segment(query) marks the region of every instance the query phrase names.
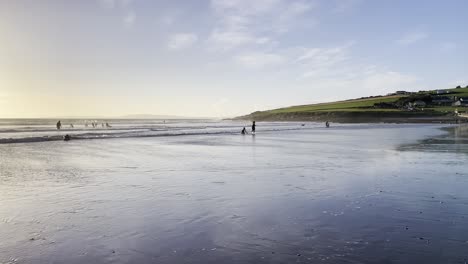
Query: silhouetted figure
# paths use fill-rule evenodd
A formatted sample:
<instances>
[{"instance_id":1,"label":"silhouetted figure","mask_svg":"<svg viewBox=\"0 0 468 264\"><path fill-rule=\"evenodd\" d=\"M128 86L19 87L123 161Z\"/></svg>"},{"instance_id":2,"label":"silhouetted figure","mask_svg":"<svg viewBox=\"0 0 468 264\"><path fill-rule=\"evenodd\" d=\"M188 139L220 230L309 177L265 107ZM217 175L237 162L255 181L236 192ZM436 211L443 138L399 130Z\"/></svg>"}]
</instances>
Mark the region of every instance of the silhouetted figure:
<instances>
[{"instance_id":1,"label":"silhouetted figure","mask_svg":"<svg viewBox=\"0 0 468 264\"><path fill-rule=\"evenodd\" d=\"M327 120L325 124L328 129L330 126L329 121L328 122Z\"/></svg>"},{"instance_id":2,"label":"silhouetted figure","mask_svg":"<svg viewBox=\"0 0 468 264\"><path fill-rule=\"evenodd\" d=\"M243 135L247 134L247 131L245 127L244 127L241 132L242 136Z\"/></svg>"},{"instance_id":3,"label":"silhouetted figure","mask_svg":"<svg viewBox=\"0 0 468 264\"><path fill-rule=\"evenodd\" d=\"M72 124L70 124L70 128L74 128L74 125Z\"/></svg>"},{"instance_id":4,"label":"silhouetted figure","mask_svg":"<svg viewBox=\"0 0 468 264\"><path fill-rule=\"evenodd\" d=\"M255 121L253 121L252 126L251 130L252 128L252 134L255 134L256 124L255 126Z\"/></svg>"},{"instance_id":5,"label":"silhouetted figure","mask_svg":"<svg viewBox=\"0 0 468 264\"><path fill-rule=\"evenodd\" d=\"M108 123L106 123L106 127L109 128L113 127Z\"/></svg>"},{"instance_id":6,"label":"silhouetted figure","mask_svg":"<svg viewBox=\"0 0 468 264\"><path fill-rule=\"evenodd\" d=\"M71 140L71 136L67 134L68 135L65 135L63 139L64 141L68 141Z\"/></svg>"},{"instance_id":7,"label":"silhouetted figure","mask_svg":"<svg viewBox=\"0 0 468 264\"><path fill-rule=\"evenodd\" d=\"M62 126L61 121L59 120L56 125L58 131L59 130L60 130Z\"/></svg>"}]
</instances>

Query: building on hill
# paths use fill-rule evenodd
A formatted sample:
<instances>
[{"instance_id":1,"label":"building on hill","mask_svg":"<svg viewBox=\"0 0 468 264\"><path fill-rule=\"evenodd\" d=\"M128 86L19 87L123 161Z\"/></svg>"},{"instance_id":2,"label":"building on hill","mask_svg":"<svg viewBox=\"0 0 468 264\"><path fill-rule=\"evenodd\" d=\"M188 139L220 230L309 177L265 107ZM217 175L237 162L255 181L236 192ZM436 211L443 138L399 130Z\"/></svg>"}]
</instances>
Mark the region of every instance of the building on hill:
<instances>
[{"instance_id":1,"label":"building on hill","mask_svg":"<svg viewBox=\"0 0 468 264\"><path fill-rule=\"evenodd\" d=\"M468 97L459 97L461 98L457 98L459 99L453 103L452 106L461 106L468 107Z\"/></svg>"},{"instance_id":2,"label":"building on hill","mask_svg":"<svg viewBox=\"0 0 468 264\"><path fill-rule=\"evenodd\" d=\"M455 101L454 98L449 97L445 96L437 96L432 98L432 103L438 105L450 105Z\"/></svg>"},{"instance_id":3,"label":"building on hill","mask_svg":"<svg viewBox=\"0 0 468 264\"><path fill-rule=\"evenodd\" d=\"M451 92L447 90L436 90L436 94L447 94Z\"/></svg>"},{"instance_id":4,"label":"building on hill","mask_svg":"<svg viewBox=\"0 0 468 264\"><path fill-rule=\"evenodd\" d=\"M413 102L412 105L415 108L421 108L426 106L426 103L424 101L420 100L417 100Z\"/></svg>"},{"instance_id":5,"label":"building on hill","mask_svg":"<svg viewBox=\"0 0 468 264\"><path fill-rule=\"evenodd\" d=\"M412 92L404 91L397 91L393 94L396 95L407 95L412 94Z\"/></svg>"}]
</instances>

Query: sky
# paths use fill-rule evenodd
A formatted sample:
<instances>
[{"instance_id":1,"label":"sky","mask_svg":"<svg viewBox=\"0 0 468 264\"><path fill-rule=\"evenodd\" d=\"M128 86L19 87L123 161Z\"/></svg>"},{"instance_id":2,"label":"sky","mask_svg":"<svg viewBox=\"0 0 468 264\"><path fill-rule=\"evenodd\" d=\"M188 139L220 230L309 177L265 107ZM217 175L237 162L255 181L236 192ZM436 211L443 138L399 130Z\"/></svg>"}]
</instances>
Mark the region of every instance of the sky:
<instances>
[{"instance_id":1,"label":"sky","mask_svg":"<svg viewBox=\"0 0 468 264\"><path fill-rule=\"evenodd\" d=\"M462 0L217 0L88 0L75 1L54 0L0 0L0 118L19 118L69 116L118 116L132 114L174 115L196 117L231 117L274 108L385 94L398 90L416 91L468 85L468 36L466 29L468 1Z\"/></svg>"}]
</instances>

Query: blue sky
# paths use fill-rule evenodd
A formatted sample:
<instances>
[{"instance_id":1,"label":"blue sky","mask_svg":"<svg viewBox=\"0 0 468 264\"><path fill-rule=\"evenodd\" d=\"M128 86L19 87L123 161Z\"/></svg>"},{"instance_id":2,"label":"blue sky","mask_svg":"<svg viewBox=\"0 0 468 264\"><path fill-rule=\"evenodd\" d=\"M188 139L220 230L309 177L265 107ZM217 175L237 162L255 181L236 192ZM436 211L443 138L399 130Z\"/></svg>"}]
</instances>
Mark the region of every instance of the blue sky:
<instances>
[{"instance_id":1,"label":"blue sky","mask_svg":"<svg viewBox=\"0 0 468 264\"><path fill-rule=\"evenodd\" d=\"M113 0L54 1L17 0L0 2L0 111L2 117L38 117L64 115L89 115L112 116L141 113L192 116L233 116L283 106L312 103L382 94L398 90L423 90L468 85L466 17L468 13L468 2L460 0L445 1L311 0L207 0L203 1Z\"/></svg>"}]
</instances>

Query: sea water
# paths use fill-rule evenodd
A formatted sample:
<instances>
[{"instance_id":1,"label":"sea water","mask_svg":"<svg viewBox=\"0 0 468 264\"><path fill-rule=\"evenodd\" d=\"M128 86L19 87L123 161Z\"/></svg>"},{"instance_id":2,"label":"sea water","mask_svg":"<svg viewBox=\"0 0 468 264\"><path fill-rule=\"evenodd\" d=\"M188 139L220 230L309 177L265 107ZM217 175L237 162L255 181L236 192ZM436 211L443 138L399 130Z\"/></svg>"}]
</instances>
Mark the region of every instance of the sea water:
<instances>
[{"instance_id":1,"label":"sea water","mask_svg":"<svg viewBox=\"0 0 468 264\"><path fill-rule=\"evenodd\" d=\"M441 129L440 125L366 124L331 124L330 129L319 123L257 123L257 135L240 135L247 122L200 120L113 120L111 129L78 127L56 131L53 120L5 120L0 123L0 195L0 263L343 263L464 263L468 261L468 160L467 127L452 127ZM64 134L72 134L73 140L66 142L59 139Z\"/></svg>"}]
</instances>

